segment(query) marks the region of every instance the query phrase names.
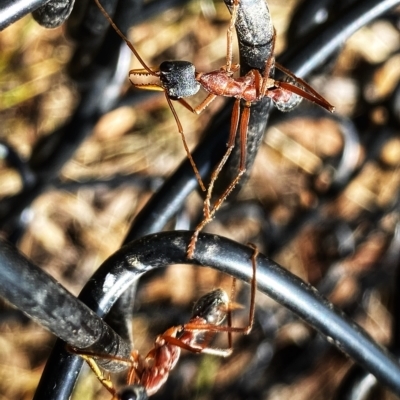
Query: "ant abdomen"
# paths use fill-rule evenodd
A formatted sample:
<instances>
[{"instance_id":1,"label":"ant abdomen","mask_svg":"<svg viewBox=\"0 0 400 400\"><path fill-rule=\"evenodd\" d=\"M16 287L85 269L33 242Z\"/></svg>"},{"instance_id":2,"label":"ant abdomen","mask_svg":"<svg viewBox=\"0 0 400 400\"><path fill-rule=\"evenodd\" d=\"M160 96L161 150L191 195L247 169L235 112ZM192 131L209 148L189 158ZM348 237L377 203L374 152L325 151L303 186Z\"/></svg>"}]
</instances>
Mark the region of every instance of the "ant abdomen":
<instances>
[{"instance_id":1,"label":"ant abdomen","mask_svg":"<svg viewBox=\"0 0 400 400\"><path fill-rule=\"evenodd\" d=\"M295 108L301 103L303 98L300 96L294 93L290 92L287 93L287 98L284 100L279 100L281 99L275 100L273 97L274 104L277 108L279 110L282 112L289 112L293 110Z\"/></svg>"}]
</instances>

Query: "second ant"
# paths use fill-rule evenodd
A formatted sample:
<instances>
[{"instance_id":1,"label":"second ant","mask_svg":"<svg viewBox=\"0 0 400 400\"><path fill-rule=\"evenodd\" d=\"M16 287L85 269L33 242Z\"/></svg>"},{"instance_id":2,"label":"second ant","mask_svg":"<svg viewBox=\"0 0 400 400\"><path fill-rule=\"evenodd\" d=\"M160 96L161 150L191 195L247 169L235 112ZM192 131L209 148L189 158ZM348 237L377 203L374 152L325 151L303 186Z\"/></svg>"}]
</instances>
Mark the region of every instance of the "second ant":
<instances>
[{"instance_id":1,"label":"second ant","mask_svg":"<svg viewBox=\"0 0 400 400\"><path fill-rule=\"evenodd\" d=\"M251 104L267 97L271 99L280 111L290 111L299 104L303 97L331 112L335 111L334 107L308 84L275 61L274 50L276 34L273 29L271 53L265 62L265 67L263 73L256 69L252 69L244 76L234 77L235 72L239 71L239 65L233 63L232 48L233 34L240 4L240 0L232 0L231 20L227 32L227 44L226 65L217 70L209 72L198 72L192 63L185 61L168 61L161 63L159 68L150 68L142 59L133 45L114 23L99 2L95 0L98 6L120 37L124 40L144 69L135 69L128 72L133 86L143 89L164 91L167 102L173 114L187 154L201 189L206 192L203 209L204 215L203 219L197 226L188 247L187 253L188 259L193 257L199 232L212 220L215 214L240 180L245 171L247 144L247 136ZM207 189L204 184L187 145L182 125L171 101L177 101L187 109L196 114L202 113L218 96L231 97L236 99L233 107L229 137L225 154L213 171ZM240 152L239 169L237 175L212 205L211 201L215 183L222 169L226 163L234 147L237 132L240 136ZM193 107L184 99L197 93L201 87L209 94L198 106ZM274 68L281 70L294 83L276 80L270 76ZM132 79L136 77L151 78L152 82L138 83ZM241 114L241 101L243 101L243 109Z\"/></svg>"},{"instance_id":2,"label":"second ant","mask_svg":"<svg viewBox=\"0 0 400 400\"><path fill-rule=\"evenodd\" d=\"M231 311L238 307L234 302L236 279L232 280L230 296L222 289L216 289L202 296L194 305L192 315L188 323L172 327L156 337L153 347L144 358L136 349L132 351L130 359L124 360L93 353L81 351L73 348L67 348L70 352L80 355L86 361L101 383L113 395L112 400L145 400L149 396L155 394L166 381L171 371L176 365L180 357L181 349L196 353L209 354L222 357L228 357L233 352L232 339L232 333L250 334L254 320L256 287L257 283L256 276L258 249L252 245L253 251L251 256L252 270L252 277L250 283L250 303L247 326L243 327L232 326L232 320ZM128 365L127 384L121 389L116 389L110 378L106 377L96 362L95 358L108 358ZM217 333L226 333L228 340L228 348L218 348L210 347L210 342ZM227 325L222 325L223 321L227 321Z\"/></svg>"}]
</instances>

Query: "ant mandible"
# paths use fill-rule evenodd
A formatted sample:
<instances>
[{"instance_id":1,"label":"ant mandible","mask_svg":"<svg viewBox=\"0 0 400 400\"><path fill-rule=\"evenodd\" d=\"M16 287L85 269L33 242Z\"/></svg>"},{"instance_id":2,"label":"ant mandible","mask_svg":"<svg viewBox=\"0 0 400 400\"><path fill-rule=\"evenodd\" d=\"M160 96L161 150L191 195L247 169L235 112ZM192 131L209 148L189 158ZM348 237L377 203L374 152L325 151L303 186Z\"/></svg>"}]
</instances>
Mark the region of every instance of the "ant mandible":
<instances>
[{"instance_id":1,"label":"ant mandible","mask_svg":"<svg viewBox=\"0 0 400 400\"><path fill-rule=\"evenodd\" d=\"M250 334L254 320L256 285L256 260L259 250L252 244L253 252L251 259L253 275L250 284L250 305L248 319L248 325L244 327L232 327L231 311L238 306L233 302L237 280L233 278L230 296L221 288L216 289L203 296L195 303L191 318L187 324L170 327L155 339L154 346L145 357L141 356L137 350L133 350L129 360L87 352L68 347L69 351L79 355L86 361L101 383L113 395L112 400L144 400L158 391L168 378L170 372L178 362L182 349L195 353L209 354L222 357L228 357L232 352L232 333ZM118 391L111 380L105 376L95 360L95 358L111 359L128 365L127 385ZM228 337L228 348L214 348L208 346L214 335L219 332L226 332ZM227 319L227 325L220 325Z\"/></svg>"},{"instance_id":2,"label":"ant mandible","mask_svg":"<svg viewBox=\"0 0 400 400\"><path fill-rule=\"evenodd\" d=\"M239 70L239 65L232 62L232 49L233 33L240 4L240 0L232 0L231 20L227 32L227 46L226 65L217 70L209 72L197 72L193 64L186 61L168 61L161 63L159 69L152 69L144 62L133 45L118 28L101 5L99 0L95 0L100 9L120 37L124 40L144 69L134 69L129 72L129 77L156 78L156 80L149 83L136 83L130 79L133 86L143 89L164 91L169 106L173 114L188 157L200 186L203 191L207 191L203 208L204 218L197 226L187 249L187 255L189 259L193 257L196 243L199 233L211 220L224 201L238 183L245 172L247 136L251 104L266 97L270 98L278 109L285 112L290 111L304 98L333 113L334 107L308 84L275 61L274 54L274 49L276 34L274 29L272 40L272 49L269 57L266 61L263 75L256 69L252 69L245 76L233 77L234 73ZM177 101L190 111L198 115L219 96L232 97L236 99L233 107L230 130L226 153L211 174L210 183L206 189L187 145L182 126L171 101ZM236 135L239 130L241 149L240 150L239 169L237 175L215 202L212 206L211 201L214 185L223 167L227 161L234 147ZM210 94L197 106L193 108L184 98L195 95L201 87ZM279 69L289 77L294 83L276 80L270 77L270 73L275 68ZM243 109L240 117L241 100L244 100Z\"/></svg>"}]
</instances>

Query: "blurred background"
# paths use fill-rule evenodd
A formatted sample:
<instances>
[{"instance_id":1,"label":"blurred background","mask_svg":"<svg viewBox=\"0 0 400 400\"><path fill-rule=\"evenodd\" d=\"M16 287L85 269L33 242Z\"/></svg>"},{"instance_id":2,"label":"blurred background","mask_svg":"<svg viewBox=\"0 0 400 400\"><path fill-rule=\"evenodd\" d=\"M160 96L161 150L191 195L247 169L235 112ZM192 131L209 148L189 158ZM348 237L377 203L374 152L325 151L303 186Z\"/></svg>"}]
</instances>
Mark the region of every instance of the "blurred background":
<instances>
[{"instance_id":1,"label":"blurred background","mask_svg":"<svg viewBox=\"0 0 400 400\"><path fill-rule=\"evenodd\" d=\"M306 80L337 109L333 116L304 101L293 113L273 112L249 180L236 199L222 208L206 231L229 237L241 243L253 242L263 252L295 274L313 285L369 332L374 339L385 346L392 346L393 306L399 255L400 107L400 8L357 31L325 68ZM153 193L184 159L185 154L175 121L162 92L147 97L137 106L121 106L102 116L92 132L62 169L59 178L24 211L26 225L18 240L18 248L76 296L100 264L121 245L132 221ZM248 337L235 337L234 354L226 359L185 353L166 385L154 398L302 400L333 399L352 362L300 320L265 296L258 295L255 328ZM76 46L63 27L48 29L39 26L29 15L0 32L0 203L21 192L24 183L19 172L5 157L12 147L23 161L29 159L36 144L68 121L79 103L80 94L69 64ZM226 31L231 16L222 1L194 0L159 14L132 28L130 34L140 55L153 67L168 59L184 59L195 63L197 71L210 71L225 65ZM173 325L187 320L194 301L220 284L229 290L231 280L211 270L172 265L166 270L147 279L139 287L132 321L136 347L145 354L151 347L156 335ZM31 399L55 338L0 299L0 400ZM277 33L276 56L292 45L296 24L304 11L300 0L286 1L270 0L268 4ZM180 106L176 106L190 149L200 140L202 129L223 104L225 99L218 99L197 117ZM72 399L107 399L111 397L89 369L85 367ZM202 200L198 193L192 193L181 212L170 225L170 229L193 229L195 220L201 216ZM248 308L248 288L239 291L237 301L245 306L233 316L238 325L246 323ZM390 394L380 390L369 398L394 399ZM205 97L205 92L188 101L194 106ZM221 335L214 346L226 346L226 338ZM123 94L133 90L126 76ZM131 68L139 68L138 60L132 60Z\"/></svg>"}]
</instances>

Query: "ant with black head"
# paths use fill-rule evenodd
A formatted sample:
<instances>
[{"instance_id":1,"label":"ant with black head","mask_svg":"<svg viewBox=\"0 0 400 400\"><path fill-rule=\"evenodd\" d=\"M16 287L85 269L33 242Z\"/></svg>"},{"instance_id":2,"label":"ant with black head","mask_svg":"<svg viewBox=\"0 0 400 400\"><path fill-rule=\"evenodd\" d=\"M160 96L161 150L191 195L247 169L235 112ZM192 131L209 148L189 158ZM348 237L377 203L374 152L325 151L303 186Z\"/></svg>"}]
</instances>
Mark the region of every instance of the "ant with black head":
<instances>
[{"instance_id":1,"label":"ant with black head","mask_svg":"<svg viewBox=\"0 0 400 400\"><path fill-rule=\"evenodd\" d=\"M145 357L141 356L137 350L133 350L128 360L83 351L68 347L69 351L80 356L86 361L101 383L113 395L112 400L144 400L158 391L168 378L170 371L177 365L182 349L195 353L209 354L222 357L230 356L233 350L232 339L232 333L250 334L254 322L255 302L257 279L256 275L258 248L252 245L253 251L251 256L252 270L252 277L250 283L250 302L247 327L233 327L231 311L239 307L234 301L236 286L236 278L232 279L230 296L221 288L216 289L202 296L194 305L192 315L188 323L171 327L155 339L154 346ZM110 378L106 377L96 362L96 358L108 359L128 365L127 384L122 389L117 390ZM227 334L228 348L216 348L208 346L215 335L222 332ZM227 325L222 325L223 321L227 321Z\"/></svg>"},{"instance_id":2,"label":"ant with black head","mask_svg":"<svg viewBox=\"0 0 400 400\"><path fill-rule=\"evenodd\" d=\"M270 98L278 109L285 112L291 110L298 105L303 98L333 112L335 108L308 84L275 61L274 49L276 33L273 29L272 49L268 58L265 62L265 67L262 75L257 69L252 69L245 76L234 77L234 73L239 70L239 65L233 63L232 46L234 29L241 0L232 0L231 20L227 32L227 47L226 64L218 70L207 72L198 72L193 64L187 61L166 61L160 64L159 68L150 68L142 59L133 45L115 24L101 5L99 0L95 0L100 9L118 34L127 44L143 68L130 70L129 75L132 85L138 88L164 91L169 106L173 114L189 160L202 190L207 192L203 208L204 218L197 226L187 249L187 255L189 259L193 257L198 234L212 219L227 197L238 183L245 171L246 157L247 136L251 104L266 97ZM213 171L207 189L204 184L186 143L183 129L172 102L176 101L195 114L199 114L219 96L235 98L232 114L229 137L225 154ZM240 155L238 174L212 205L211 203L214 185L223 167L226 163L235 145L235 139L238 132L240 136ZM208 92L207 96L197 107L193 107L184 99L197 93L201 87ZM293 83L273 79L269 76L275 67L288 76ZM135 82L133 78L151 79L151 82ZM241 101L243 101L243 109L241 113Z\"/></svg>"}]
</instances>

